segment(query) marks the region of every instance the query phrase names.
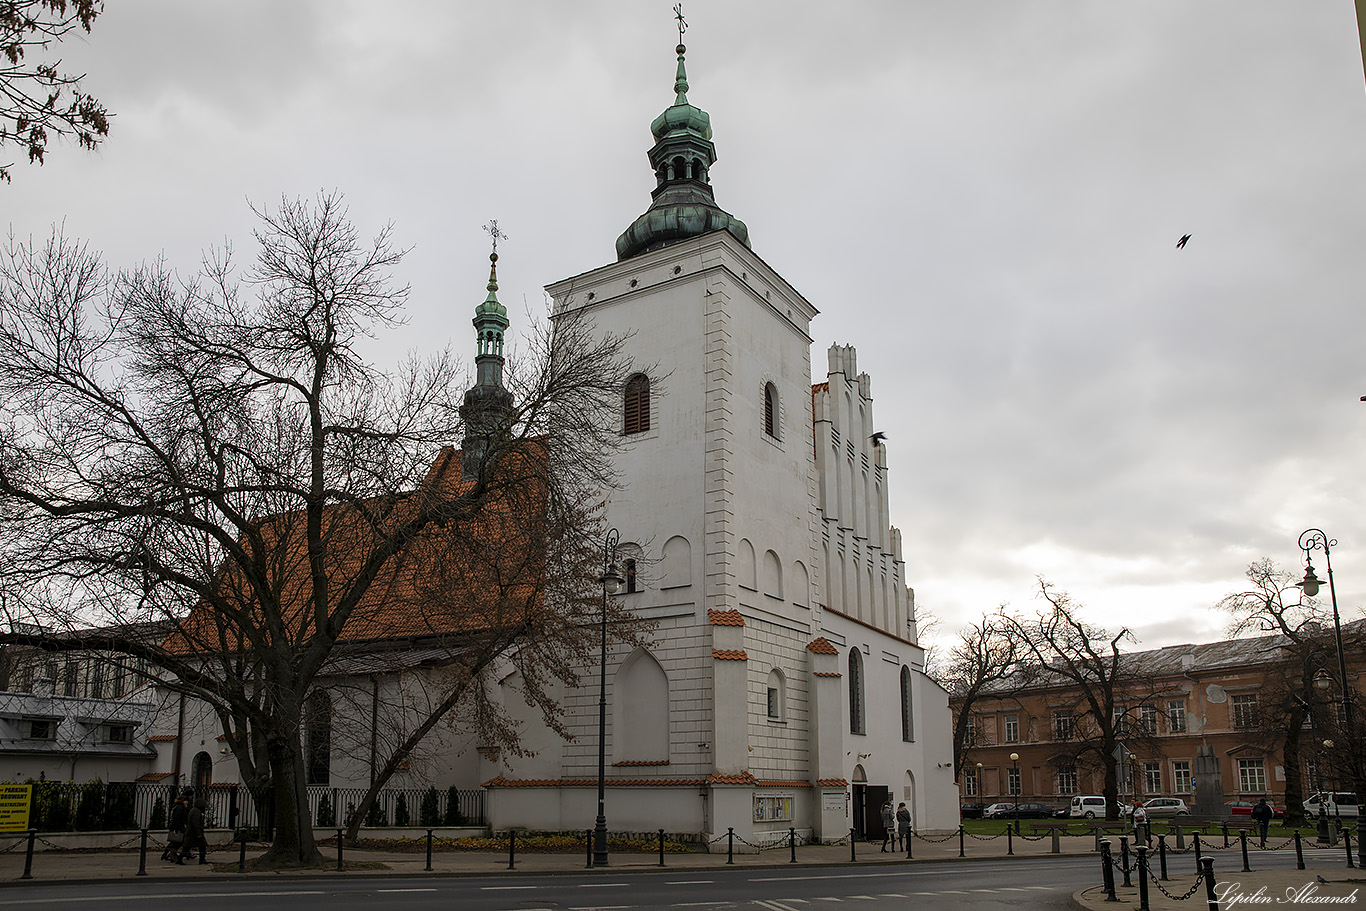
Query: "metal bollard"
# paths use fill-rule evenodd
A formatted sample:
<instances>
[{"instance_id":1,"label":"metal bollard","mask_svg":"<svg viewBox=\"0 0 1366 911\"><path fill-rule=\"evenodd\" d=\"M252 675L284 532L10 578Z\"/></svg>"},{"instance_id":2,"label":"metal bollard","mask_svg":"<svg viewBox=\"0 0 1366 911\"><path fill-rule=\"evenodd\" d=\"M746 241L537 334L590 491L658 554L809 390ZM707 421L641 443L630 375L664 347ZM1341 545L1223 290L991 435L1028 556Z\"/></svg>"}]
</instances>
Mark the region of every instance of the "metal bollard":
<instances>
[{"instance_id":1,"label":"metal bollard","mask_svg":"<svg viewBox=\"0 0 1366 911\"><path fill-rule=\"evenodd\" d=\"M658 866L663 867L665 866L664 854L665 848L664 844L665 840L665 830L661 827L658 831L658 847L659 857Z\"/></svg>"},{"instance_id":2,"label":"metal bollard","mask_svg":"<svg viewBox=\"0 0 1366 911\"><path fill-rule=\"evenodd\" d=\"M851 827L850 832L851 862L856 862L856 830Z\"/></svg>"},{"instance_id":3,"label":"metal bollard","mask_svg":"<svg viewBox=\"0 0 1366 911\"><path fill-rule=\"evenodd\" d=\"M1120 835L1121 855L1120 862L1124 879L1123 885L1127 888L1132 886L1130 873L1128 836Z\"/></svg>"},{"instance_id":4,"label":"metal bollard","mask_svg":"<svg viewBox=\"0 0 1366 911\"><path fill-rule=\"evenodd\" d=\"M1056 828L1052 828L1051 846L1050 853L1055 854L1060 854L1060 831Z\"/></svg>"},{"instance_id":5,"label":"metal bollard","mask_svg":"<svg viewBox=\"0 0 1366 911\"><path fill-rule=\"evenodd\" d=\"M1193 839L1193 843L1197 875L1201 873L1202 869L1201 843L1197 832Z\"/></svg>"},{"instance_id":6,"label":"metal bollard","mask_svg":"<svg viewBox=\"0 0 1366 911\"><path fill-rule=\"evenodd\" d=\"M1164 833L1157 836L1158 842L1160 869L1160 880L1164 881L1168 881L1167 860L1167 852Z\"/></svg>"},{"instance_id":7,"label":"metal bollard","mask_svg":"<svg viewBox=\"0 0 1366 911\"><path fill-rule=\"evenodd\" d=\"M37 831L36 829L29 829L24 870L20 878L23 879L33 879L31 871Z\"/></svg>"},{"instance_id":8,"label":"metal bollard","mask_svg":"<svg viewBox=\"0 0 1366 911\"><path fill-rule=\"evenodd\" d=\"M1186 848L1183 828L1178 822L1175 826L1176 842L1176 849L1180 851Z\"/></svg>"},{"instance_id":9,"label":"metal bollard","mask_svg":"<svg viewBox=\"0 0 1366 911\"><path fill-rule=\"evenodd\" d=\"M1103 888L1106 894L1106 902L1117 902L1110 848L1111 843L1108 839L1100 840L1100 850L1103 872Z\"/></svg>"},{"instance_id":10,"label":"metal bollard","mask_svg":"<svg viewBox=\"0 0 1366 911\"><path fill-rule=\"evenodd\" d=\"M236 834L239 845L239 857L238 872L243 874L246 870L246 858L247 842L245 829L239 829Z\"/></svg>"},{"instance_id":11,"label":"metal bollard","mask_svg":"<svg viewBox=\"0 0 1366 911\"><path fill-rule=\"evenodd\" d=\"M1347 867L1352 868L1355 866L1353 858L1353 854L1351 840L1351 829L1344 827L1342 833L1346 849Z\"/></svg>"},{"instance_id":12,"label":"metal bollard","mask_svg":"<svg viewBox=\"0 0 1366 911\"><path fill-rule=\"evenodd\" d=\"M336 870L341 873L344 868L343 863L344 855L343 840L344 831L341 827L336 830L337 838L337 865Z\"/></svg>"},{"instance_id":13,"label":"metal bollard","mask_svg":"<svg viewBox=\"0 0 1366 911\"><path fill-rule=\"evenodd\" d=\"M965 856L964 851L964 827L960 824L958 833L959 839L959 845L960 851L959 856L960 858Z\"/></svg>"},{"instance_id":14,"label":"metal bollard","mask_svg":"<svg viewBox=\"0 0 1366 911\"><path fill-rule=\"evenodd\" d=\"M727 859L727 864L733 864L733 850L734 832L733 827L728 827L727 840L728 838Z\"/></svg>"},{"instance_id":15,"label":"metal bollard","mask_svg":"<svg viewBox=\"0 0 1366 911\"><path fill-rule=\"evenodd\" d=\"M1007 822L1005 835L1007 835L1008 842L1008 856L1013 856L1013 836L1011 826Z\"/></svg>"},{"instance_id":16,"label":"metal bollard","mask_svg":"<svg viewBox=\"0 0 1366 911\"><path fill-rule=\"evenodd\" d=\"M432 864L433 842L433 829L427 829L426 846L426 861L425 872L431 872L433 869Z\"/></svg>"},{"instance_id":17,"label":"metal bollard","mask_svg":"<svg viewBox=\"0 0 1366 911\"><path fill-rule=\"evenodd\" d=\"M1297 829L1294 833L1294 839L1297 862L1297 869L1301 870L1305 869L1300 833Z\"/></svg>"},{"instance_id":18,"label":"metal bollard","mask_svg":"<svg viewBox=\"0 0 1366 911\"><path fill-rule=\"evenodd\" d=\"M586 867L590 869L593 865L592 859L593 849L593 831L589 828L586 832Z\"/></svg>"},{"instance_id":19,"label":"metal bollard","mask_svg":"<svg viewBox=\"0 0 1366 911\"><path fill-rule=\"evenodd\" d=\"M907 854L906 856L908 860L913 859L912 848L911 842L914 836L914 831L908 831L905 837L906 842Z\"/></svg>"},{"instance_id":20,"label":"metal bollard","mask_svg":"<svg viewBox=\"0 0 1366 911\"><path fill-rule=\"evenodd\" d=\"M1229 823L1225 822L1222 825L1223 842L1224 841L1223 847L1226 848L1230 847L1228 824Z\"/></svg>"},{"instance_id":21,"label":"metal bollard","mask_svg":"<svg viewBox=\"0 0 1366 911\"><path fill-rule=\"evenodd\" d=\"M1150 911L1147 876L1148 872L1147 860L1146 856L1149 849L1146 845L1140 845L1135 848L1137 855L1137 870L1139 882L1140 911Z\"/></svg>"},{"instance_id":22,"label":"metal bollard","mask_svg":"<svg viewBox=\"0 0 1366 911\"><path fill-rule=\"evenodd\" d=\"M789 827L790 853L790 863L797 863L796 853L795 832L795 827Z\"/></svg>"},{"instance_id":23,"label":"metal bollard","mask_svg":"<svg viewBox=\"0 0 1366 911\"><path fill-rule=\"evenodd\" d=\"M508 870L515 869L515 848L516 834L515 829L509 829L509 859Z\"/></svg>"},{"instance_id":24,"label":"metal bollard","mask_svg":"<svg viewBox=\"0 0 1366 911\"><path fill-rule=\"evenodd\" d=\"M1251 872L1249 862L1247 838L1247 830L1244 828L1239 830L1239 834L1243 864L1243 872Z\"/></svg>"},{"instance_id":25,"label":"metal bollard","mask_svg":"<svg viewBox=\"0 0 1366 911\"><path fill-rule=\"evenodd\" d=\"M146 857L148 838L148 829L144 827L141 831L139 861L139 868L136 875L141 876L146 876Z\"/></svg>"},{"instance_id":26,"label":"metal bollard","mask_svg":"<svg viewBox=\"0 0 1366 911\"><path fill-rule=\"evenodd\" d=\"M1204 878L1206 889L1208 911L1219 911L1217 897L1215 889L1216 885L1214 877L1213 862L1213 858L1202 858Z\"/></svg>"}]
</instances>

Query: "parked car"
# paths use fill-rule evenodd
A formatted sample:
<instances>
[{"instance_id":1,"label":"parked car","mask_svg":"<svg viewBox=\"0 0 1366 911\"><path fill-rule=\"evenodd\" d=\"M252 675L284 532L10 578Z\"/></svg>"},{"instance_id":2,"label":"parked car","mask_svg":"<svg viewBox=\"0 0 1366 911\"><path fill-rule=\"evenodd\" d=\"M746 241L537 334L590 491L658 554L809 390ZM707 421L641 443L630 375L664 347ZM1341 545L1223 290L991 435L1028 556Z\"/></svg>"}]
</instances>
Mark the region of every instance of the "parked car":
<instances>
[{"instance_id":1,"label":"parked car","mask_svg":"<svg viewBox=\"0 0 1366 911\"><path fill-rule=\"evenodd\" d=\"M983 813L985 808L983 804L979 802L966 802L960 804L960 817L963 819L978 819L983 818Z\"/></svg>"},{"instance_id":2,"label":"parked car","mask_svg":"<svg viewBox=\"0 0 1366 911\"><path fill-rule=\"evenodd\" d=\"M1072 798L1069 808L1069 816L1073 817L1096 818L1104 818L1106 814L1106 805L1104 796L1078 796Z\"/></svg>"},{"instance_id":3,"label":"parked car","mask_svg":"<svg viewBox=\"0 0 1366 911\"><path fill-rule=\"evenodd\" d=\"M1166 818L1190 815L1190 810L1181 798L1158 797L1150 799L1143 804L1144 809L1149 819Z\"/></svg>"},{"instance_id":4,"label":"parked car","mask_svg":"<svg viewBox=\"0 0 1366 911\"><path fill-rule=\"evenodd\" d=\"M1250 802L1242 801L1229 801L1224 804L1227 814L1236 817L1250 816L1255 804ZM1272 805L1273 819L1283 818L1285 809ZM1307 802L1305 808L1307 813L1309 809ZM1317 814L1317 806L1313 812Z\"/></svg>"},{"instance_id":5,"label":"parked car","mask_svg":"<svg viewBox=\"0 0 1366 911\"><path fill-rule=\"evenodd\" d=\"M1338 816L1354 818L1358 816L1357 794L1350 792L1326 792L1319 794L1315 794L1302 803L1306 814L1317 817L1321 804L1326 810L1327 816L1331 818Z\"/></svg>"},{"instance_id":6,"label":"parked car","mask_svg":"<svg viewBox=\"0 0 1366 911\"><path fill-rule=\"evenodd\" d=\"M1010 803L999 803L987 808L984 812L984 818L1051 818L1053 814L1053 808L1044 804L1031 802L1018 804Z\"/></svg>"}]
</instances>

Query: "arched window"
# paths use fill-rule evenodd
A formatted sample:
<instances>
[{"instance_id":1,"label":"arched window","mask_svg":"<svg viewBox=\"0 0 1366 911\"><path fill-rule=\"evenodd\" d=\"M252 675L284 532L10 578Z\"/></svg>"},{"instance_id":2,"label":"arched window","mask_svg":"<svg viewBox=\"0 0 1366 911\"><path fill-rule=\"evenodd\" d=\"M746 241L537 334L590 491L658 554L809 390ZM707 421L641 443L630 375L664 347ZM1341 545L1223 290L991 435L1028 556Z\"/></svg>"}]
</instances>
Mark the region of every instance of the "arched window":
<instances>
[{"instance_id":1,"label":"arched window","mask_svg":"<svg viewBox=\"0 0 1366 911\"><path fill-rule=\"evenodd\" d=\"M848 667L848 673L850 708L850 730L852 734L866 734L863 670L861 655L856 646L849 654Z\"/></svg>"},{"instance_id":2,"label":"arched window","mask_svg":"<svg viewBox=\"0 0 1366 911\"><path fill-rule=\"evenodd\" d=\"M778 669L774 668L769 673L766 687L767 717L770 721L780 722L785 721L785 677Z\"/></svg>"},{"instance_id":3,"label":"arched window","mask_svg":"<svg viewBox=\"0 0 1366 911\"><path fill-rule=\"evenodd\" d=\"M625 593L633 593L639 591L638 584L636 559L632 558L628 558L624 560L625 586Z\"/></svg>"},{"instance_id":4,"label":"arched window","mask_svg":"<svg viewBox=\"0 0 1366 911\"><path fill-rule=\"evenodd\" d=\"M908 667L903 666L900 675L901 703L902 735L903 741L910 742L914 741L914 734L911 673Z\"/></svg>"},{"instance_id":5,"label":"arched window","mask_svg":"<svg viewBox=\"0 0 1366 911\"><path fill-rule=\"evenodd\" d=\"M631 434L650 430L650 386L648 378L643 374L635 374L628 379L625 389L623 433Z\"/></svg>"},{"instance_id":6,"label":"arched window","mask_svg":"<svg viewBox=\"0 0 1366 911\"><path fill-rule=\"evenodd\" d=\"M329 694L324 690L316 690L308 698L305 710L305 759L306 785L328 785L330 780L331 700Z\"/></svg>"},{"instance_id":7,"label":"arched window","mask_svg":"<svg viewBox=\"0 0 1366 911\"><path fill-rule=\"evenodd\" d=\"M212 757L205 751L201 751L194 757L191 767L191 783L196 797L208 798L208 790L212 782Z\"/></svg>"},{"instance_id":8,"label":"arched window","mask_svg":"<svg viewBox=\"0 0 1366 911\"><path fill-rule=\"evenodd\" d=\"M614 750L616 761L641 762L662 762L670 759L670 715L669 684L666 672L648 651L639 647L619 666L613 683L614 719Z\"/></svg>"},{"instance_id":9,"label":"arched window","mask_svg":"<svg viewBox=\"0 0 1366 911\"><path fill-rule=\"evenodd\" d=\"M764 430L767 435L776 439L778 435L779 417L779 405L776 387L771 382L765 385L764 398Z\"/></svg>"}]
</instances>

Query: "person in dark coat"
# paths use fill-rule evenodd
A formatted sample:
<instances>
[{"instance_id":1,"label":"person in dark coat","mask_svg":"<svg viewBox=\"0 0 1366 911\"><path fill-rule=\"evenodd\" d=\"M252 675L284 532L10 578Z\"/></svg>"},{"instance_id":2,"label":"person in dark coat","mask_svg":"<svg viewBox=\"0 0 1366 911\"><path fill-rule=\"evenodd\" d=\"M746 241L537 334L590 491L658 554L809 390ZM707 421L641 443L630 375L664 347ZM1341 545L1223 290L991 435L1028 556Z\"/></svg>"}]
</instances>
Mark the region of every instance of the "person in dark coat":
<instances>
[{"instance_id":1,"label":"person in dark coat","mask_svg":"<svg viewBox=\"0 0 1366 911\"><path fill-rule=\"evenodd\" d=\"M203 797L194 799L194 806L188 813L184 844L177 862L183 864L185 859L190 856L194 848L198 850L198 864L206 864L207 841L205 835L205 811L208 805Z\"/></svg>"},{"instance_id":2,"label":"person in dark coat","mask_svg":"<svg viewBox=\"0 0 1366 911\"><path fill-rule=\"evenodd\" d=\"M162 854L162 860L170 862L177 862L183 845L189 810L187 797L183 794L178 794L173 802L168 821L168 839L166 847Z\"/></svg>"},{"instance_id":3,"label":"person in dark coat","mask_svg":"<svg viewBox=\"0 0 1366 911\"><path fill-rule=\"evenodd\" d=\"M1257 823L1261 848L1265 848L1269 824L1274 814L1272 809L1268 804L1264 796L1251 811L1252 818Z\"/></svg>"},{"instance_id":4,"label":"person in dark coat","mask_svg":"<svg viewBox=\"0 0 1366 911\"><path fill-rule=\"evenodd\" d=\"M898 840L898 848L905 848L909 850L909 840L911 836L911 815L905 803L901 802L898 806L895 816L897 824Z\"/></svg>"},{"instance_id":5,"label":"person in dark coat","mask_svg":"<svg viewBox=\"0 0 1366 911\"><path fill-rule=\"evenodd\" d=\"M890 797L889 797L881 810L881 820L884 831L884 840L881 847L881 852L886 854L889 841L895 844L895 818Z\"/></svg>"}]
</instances>

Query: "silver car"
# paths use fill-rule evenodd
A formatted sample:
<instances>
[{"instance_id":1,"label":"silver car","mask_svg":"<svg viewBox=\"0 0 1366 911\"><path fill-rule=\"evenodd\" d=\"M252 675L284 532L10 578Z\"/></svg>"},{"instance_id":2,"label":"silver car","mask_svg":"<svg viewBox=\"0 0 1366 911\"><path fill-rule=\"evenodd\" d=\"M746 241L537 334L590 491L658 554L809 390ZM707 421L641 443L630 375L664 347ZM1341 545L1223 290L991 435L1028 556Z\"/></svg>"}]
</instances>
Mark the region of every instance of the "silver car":
<instances>
[{"instance_id":1,"label":"silver car","mask_svg":"<svg viewBox=\"0 0 1366 911\"><path fill-rule=\"evenodd\" d=\"M1190 810L1181 798L1175 798L1160 797L1150 799L1143 804L1144 809L1149 819L1162 818L1167 818L1190 815Z\"/></svg>"}]
</instances>

